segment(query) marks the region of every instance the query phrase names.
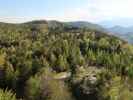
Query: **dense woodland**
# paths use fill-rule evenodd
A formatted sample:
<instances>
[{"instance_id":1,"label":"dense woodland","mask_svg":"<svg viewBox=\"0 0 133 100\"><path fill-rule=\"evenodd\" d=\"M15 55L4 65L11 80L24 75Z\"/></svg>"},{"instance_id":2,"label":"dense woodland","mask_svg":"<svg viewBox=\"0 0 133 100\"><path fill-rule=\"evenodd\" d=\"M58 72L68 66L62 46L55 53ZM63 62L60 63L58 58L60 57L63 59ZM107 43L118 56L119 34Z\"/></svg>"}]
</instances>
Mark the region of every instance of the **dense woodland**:
<instances>
[{"instance_id":1,"label":"dense woodland","mask_svg":"<svg viewBox=\"0 0 133 100\"><path fill-rule=\"evenodd\" d=\"M54 21L35 21L27 23L17 24L0 23L0 100L133 100L133 46L122 40L116 37L112 36L107 33L97 30L93 28L81 27L74 27L71 25Z\"/></svg>"}]
</instances>

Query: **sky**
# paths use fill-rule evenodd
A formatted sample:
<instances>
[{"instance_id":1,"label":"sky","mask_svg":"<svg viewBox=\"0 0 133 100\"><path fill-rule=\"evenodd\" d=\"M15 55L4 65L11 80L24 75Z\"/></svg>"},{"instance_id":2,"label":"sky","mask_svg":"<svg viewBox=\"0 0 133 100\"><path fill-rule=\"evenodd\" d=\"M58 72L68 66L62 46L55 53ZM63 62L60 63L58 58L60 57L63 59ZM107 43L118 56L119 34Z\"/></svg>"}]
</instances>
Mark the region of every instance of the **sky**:
<instances>
[{"instance_id":1,"label":"sky","mask_svg":"<svg viewBox=\"0 0 133 100\"><path fill-rule=\"evenodd\" d=\"M50 20L69 21L83 21L98 22L106 20L118 19L123 18L133 18L133 12L132 14L133 6L133 0L0 0L0 21L5 22L23 22L32 20L36 20L43 19Z\"/></svg>"}]
</instances>

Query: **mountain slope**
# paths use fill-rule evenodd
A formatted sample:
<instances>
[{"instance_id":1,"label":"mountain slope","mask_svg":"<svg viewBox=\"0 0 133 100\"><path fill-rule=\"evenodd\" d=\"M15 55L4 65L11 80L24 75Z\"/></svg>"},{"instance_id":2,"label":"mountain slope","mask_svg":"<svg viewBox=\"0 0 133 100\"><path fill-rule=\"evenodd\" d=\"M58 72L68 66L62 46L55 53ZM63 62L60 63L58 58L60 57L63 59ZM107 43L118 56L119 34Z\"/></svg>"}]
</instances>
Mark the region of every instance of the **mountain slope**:
<instances>
[{"instance_id":1,"label":"mountain slope","mask_svg":"<svg viewBox=\"0 0 133 100\"><path fill-rule=\"evenodd\" d=\"M122 34L133 33L133 27L125 27L119 26L115 26L107 29L110 31L110 32Z\"/></svg>"},{"instance_id":2,"label":"mountain slope","mask_svg":"<svg viewBox=\"0 0 133 100\"><path fill-rule=\"evenodd\" d=\"M110 33L125 40L129 42L129 43L133 43L133 27L125 27L119 26L115 26L111 28L106 29L110 32Z\"/></svg>"},{"instance_id":3,"label":"mountain slope","mask_svg":"<svg viewBox=\"0 0 133 100\"><path fill-rule=\"evenodd\" d=\"M8 99L9 98L13 97L13 100L17 100L21 99L28 100L90 100L108 100L109 97L112 100L122 100L123 98L127 98L124 100L132 100L133 94L132 88L133 70L133 46L129 44L123 40L107 33L95 29L87 25L87 29L82 27L83 22L78 28L77 24L72 25L68 25L68 23L55 21L32 21L27 23L17 24L5 24L1 23L0 28L0 86L1 90L0 95L4 99L6 94ZM92 25L93 27L96 25Z\"/></svg>"},{"instance_id":4,"label":"mountain slope","mask_svg":"<svg viewBox=\"0 0 133 100\"><path fill-rule=\"evenodd\" d=\"M82 21L79 21L75 22L69 22L68 25L70 25L74 27L82 28L86 28L94 30L105 31L105 29L101 26L100 25L87 22Z\"/></svg>"}]
</instances>

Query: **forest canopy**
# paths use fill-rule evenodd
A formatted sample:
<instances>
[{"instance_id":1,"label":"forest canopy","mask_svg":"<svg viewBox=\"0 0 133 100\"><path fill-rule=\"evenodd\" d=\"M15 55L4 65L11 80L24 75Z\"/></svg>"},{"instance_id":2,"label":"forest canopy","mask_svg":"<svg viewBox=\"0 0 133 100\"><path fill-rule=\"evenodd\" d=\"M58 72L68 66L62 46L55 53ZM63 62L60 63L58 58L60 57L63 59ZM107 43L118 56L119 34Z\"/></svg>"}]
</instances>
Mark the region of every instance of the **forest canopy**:
<instances>
[{"instance_id":1,"label":"forest canopy","mask_svg":"<svg viewBox=\"0 0 133 100\"><path fill-rule=\"evenodd\" d=\"M69 23L65 23L54 21L49 22L47 21L34 21L20 24L0 23L0 100L64 100L133 100L133 62L133 46L129 44L125 41L112 35L108 35L105 31L101 31L101 28L96 28L94 24L93 27L75 27Z\"/></svg>"}]
</instances>

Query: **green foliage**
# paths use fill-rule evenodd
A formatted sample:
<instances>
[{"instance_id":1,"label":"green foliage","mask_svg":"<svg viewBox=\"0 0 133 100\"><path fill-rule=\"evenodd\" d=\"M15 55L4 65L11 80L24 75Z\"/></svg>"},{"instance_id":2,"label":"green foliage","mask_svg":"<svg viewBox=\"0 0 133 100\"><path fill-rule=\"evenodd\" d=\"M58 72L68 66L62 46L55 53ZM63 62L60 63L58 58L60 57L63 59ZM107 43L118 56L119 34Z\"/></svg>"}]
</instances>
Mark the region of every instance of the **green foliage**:
<instances>
[{"instance_id":1,"label":"green foliage","mask_svg":"<svg viewBox=\"0 0 133 100\"><path fill-rule=\"evenodd\" d=\"M70 93L68 88L63 81L58 80L54 79L53 74L54 73L51 73L49 69L45 68L47 69L43 69L45 70L40 72L42 73L40 73L36 76L29 79L27 83L27 87L26 89L27 91L26 96L27 94L27 99L34 100L45 100L43 99L50 100L72 100L72 97Z\"/></svg>"},{"instance_id":2,"label":"green foliage","mask_svg":"<svg viewBox=\"0 0 133 100\"><path fill-rule=\"evenodd\" d=\"M5 90L5 91L0 89L0 100L17 100L15 94L14 95L11 91Z\"/></svg>"},{"instance_id":3,"label":"green foliage","mask_svg":"<svg viewBox=\"0 0 133 100\"><path fill-rule=\"evenodd\" d=\"M107 81L106 79L105 83L102 83L104 84L100 86L100 90L99 90L101 97L100 96L101 99L99 100L108 100L106 99L111 100L132 100L133 98L133 91L129 88L132 88L128 85L130 84L124 81L126 80L121 79L123 78L119 76L115 76L113 77L109 80Z\"/></svg>"},{"instance_id":4,"label":"green foliage","mask_svg":"<svg viewBox=\"0 0 133 100\"><path fill-rule=\"evenodd\" d=\"M60 72L65 71L68 69L68 66L66 58L65 58L61 55L60 54L56 62L56 70L58 71L62 71Z\"/></svg>"},{"instance_id":5,"label":"green foliage","mask_svg":"<svg viewBox=\"0 0 133 100\"><path fill-rule=\"evenodd\" d=\"M88 100L88 98L99 100L105 99L109 97L112 100L119 99L121 100L127 97L127 100L130 100L132 97L132 87L133 69L133 46L120 39L102 32L96 30L92 30L88 28L79 28L67 25L66 23L62 23L54 21L53 22L41 21L34 21L29 23L17 24L9 24L1 23L0 26L0 87L4 90L7 88L13 90L14 93L16 93L17 99L22 98L26 100L71 100L74 95L75 100L80 100L84 97L84 100ZM123 80L124 79L126 80L122 86ZM58 74L59 76L64 78L57 78ZM100 74L98 73L100 69ZM118 98L114 97L118 96ZM123 91L120 93L118 92Z\"/></svg>"},{"instance_id":6,"label":"green foliage","mask_svg":"<svg viewBox=\"0 0 133 100\"><path fill-rule=\"evenodd\" d=\"M26 92L27 91L26 93L27 97L25 97L31 100L39 100L40 96L40 81L42 80L38 79L37 75L36 77L33 78L32 76L28 81L27 84Z\"/></svg>"}]
</instances>

